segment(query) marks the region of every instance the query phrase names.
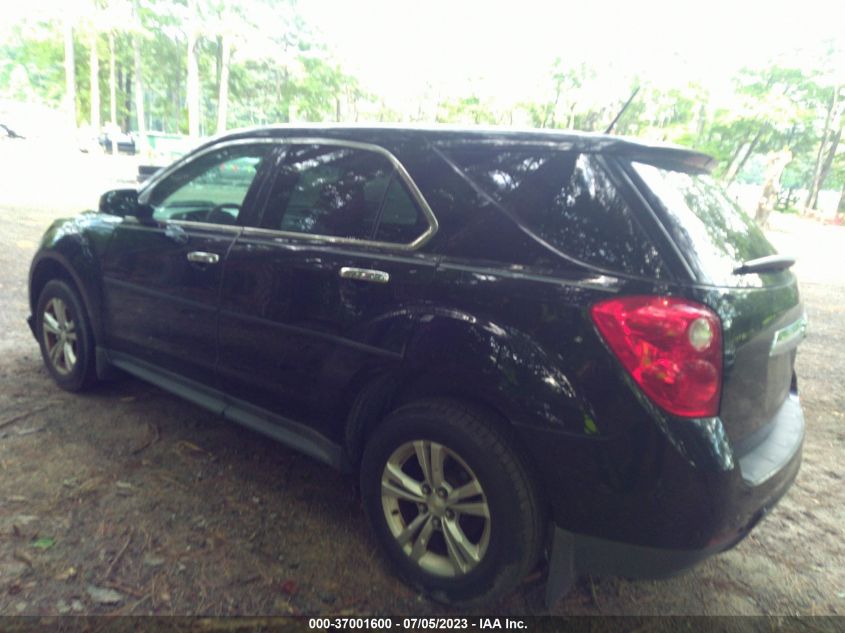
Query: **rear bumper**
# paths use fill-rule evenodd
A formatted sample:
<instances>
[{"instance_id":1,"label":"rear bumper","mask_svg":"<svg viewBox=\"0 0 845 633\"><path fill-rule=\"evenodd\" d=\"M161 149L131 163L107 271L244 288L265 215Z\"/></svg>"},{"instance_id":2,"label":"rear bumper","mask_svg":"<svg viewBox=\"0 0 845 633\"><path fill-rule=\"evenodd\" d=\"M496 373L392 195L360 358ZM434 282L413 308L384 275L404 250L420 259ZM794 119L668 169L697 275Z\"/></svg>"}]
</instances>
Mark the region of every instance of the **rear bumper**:
<instances>
[{"instance_id":1,"label":"rear bumper","mask_svg":"<svg viewBox=\"0 0 845 633\"><path fill-rule=\"evenodd\" d=\"M791 393L785 401L771 422L744 440L736 449L740 470L744 483L753 488L763 484L772 478L776 478L798 453L799 458L803 442L805 424L803 413L797 395Z\"/></svg>"},{"instance_id":2,"label":"rear bumper","mask_svg":"<svg viewBox=\"0 0 845 633\"><path fill-rule=\"evenodd\" d=\"M639 502L639 506L619 495L620 506L602 509L597 520L592 523L582 517L573 519L580 529L572 530L565 514L556 514L550 570L549 587L562 586L560 576L573 578L579 574L614 575L635 578L657 578L671 576L737 544L767 515L792 485L800 468L804 433L804 418L797 396L790 395L767 426L725 456L723 447L713 451L714 458L708 463L699 453L696 463L671 463L662 455L664 471L642 491L631 490L629 495ZM686 496L673 491L663 479L671 479L687 490ZM607 496L604 502L611 502L614 497Z\"/></svg>"},{"instance_id":3,"label":"rear bumper","mask_svg":"<svg viewBox=\"0 0 845 633\"><path fill-rule=\"evenodd\" d=\"M730 531L715 536L712 543L699 549L674 549L640 545L604 539L582 534L573 534L555 526L555 545L563 540L573 547L574 567L578 572L599 575L614 575L632 578L663 578L672 576L691 568L709 557L732 548L747 536L754 528L776 505L792 484L800 467L801 454L800 447L770 480L777 479L777 485L769 489L764 498L763 505L744 509L740 514L748 519Z\"/></svg>"}]
</instances>

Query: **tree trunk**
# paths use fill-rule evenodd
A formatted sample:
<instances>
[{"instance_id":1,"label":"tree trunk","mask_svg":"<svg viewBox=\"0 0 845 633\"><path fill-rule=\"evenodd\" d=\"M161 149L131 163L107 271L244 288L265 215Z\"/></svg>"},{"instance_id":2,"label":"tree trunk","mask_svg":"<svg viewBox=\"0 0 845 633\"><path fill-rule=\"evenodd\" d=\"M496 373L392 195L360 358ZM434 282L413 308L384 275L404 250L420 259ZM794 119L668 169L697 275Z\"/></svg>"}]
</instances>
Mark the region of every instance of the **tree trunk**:
<instances>
[{"instance_id":1,"label":"tree trunk","mask_svg":"<svg viewBox=\"0 0 845 633\"><path fill-rule=\"evenodd\" d=\"M139 0L134 0L133 8L137 31L133 34L133 51L135 107L137 126L138 148L143 155L147 150L146 124L145 111L145 97L142 70L141 33L143 26L140 13Z\"/></svg>"},{"instance_id":2,"label":"tree trunk","mask_svg":"<svg viewBox=\"0 0 845 633\"><path fill-rule=\"evenodd\" d=\"M219 95L222 67L222 59L223 35L219 34L216 37L215 62L215 87Z\"/></svg>"},{"instance_id":3,"label":"tree trunk","mask_svg":"<svg viewBox=\"0 0 845 633\"><path fill-rule=\"evenodd\" d=\"M285 66L282 73L283 83L283 89L286 93L284 100L284 108L282 112L284 123L291 123L291 117L292 99L291 92L291 81L289 72L287 66ZM382 101L382 108L384 107L384 103Z\"/></svg>"},{"instance_id":4,"label":"tree trunk","mask_svg":"<svg viewBox=\"0 0 845 633\"><path fill-rule=\"evenodd\" d=\"M126 68L124 78L122 85L124 92L124 109L125 113L122 128L128 133L131 129L132 100L133 92L133 72L132 68Z\"/></svg>"},{"instance_id":5,"label":"tree trunk","mask_svg":"<svg viewBox=\"0 0 845 633\"><path fill-rule=\"evenodd\" d=\"M217 124L217 134L224 132L227 128L229 80L231 49L230 36L224 32L221 39L220 71L219 82Z\"/></svg>"},{"instance_id":6,"label":"tree trunk","mask_svg":"<svg viewBox=\"0 0 845 633\"><path fill-rule=\"evenodd\" d=\"M96 31L91 34L89 67L90 69L90 124L94 134L99 134L100 122L100 102L99 79L99 60L97 48L98 38L98 34Z\"/></svg>"},{"instance_id":7,"label":"tree trunk","mask_svg":"<svg viewBox=\"0 0 845 633\"><path fill-rule=\"evenodd\" d=\"M730 179L727 181L725 186L729 186L738 177L745 165L753 154L762 136L762 131L753 139L744 156L739 162L735 172Z\"/></svg>"},{"instance_id":8,"label":"tree trunk","mask_svg":"<svg viewBox=\"0 0 845 633\"><path fill-rule=\"evenodd\" d=\"M696 138L701 139L704 133L707 122L707 109L706 104L702 103L699 108L696 129Z\"/></svg>"},{"instance_id":9,"label":"tree trunk","mask_svg":"<svg viewBox=\"0 0 845 633\"><path fill-rule=\"evenodd\" d=\"M567 118L567 122L566 127L567 130L572 130L574 127L576 112L577 103L573 102L570 107L569 114Z\"/></svg>"},{"instance_id":10,"label":"tree trunk","mask_svg":"<svg viewBox=\"0 0 845 633\"><path fill-rule=\"evenodd\" d=\"M845 215L845 184L843 187L840 197L837 209L837 215Z\"/></svg>"},{"instance_id":11,"label":"tree trunk","mask_svg":"<svg viewBox=\"0 0 845 633\"><path fill-rule=\"evenodd\" d=\"M108 35L110 58L110 124L113 129L116 125L117 115L116 86L117 86L116 73L115 38L111 30ZM113 131L111 132L111 146L112 154L117 155L117 146Z\"/></svg>"},{"instance_id":12,"label":"tree trunk","mask_svg":"<svg viewBox=\"0 0 845 633\"><path fill-rule=\"evenodd\" d=\"M736 178L753 153L762 137L765 127L761 127L751 141L746 144L744 155L741 150L732 162L724 178L724 186L728 187ZM738 156L742 155L741 160Z\"/></svg>"},{"instance_id":13,"label":"tree trunk","mask_svg":"<svg viewBox=\"0 0 845 633\"><path fill-rule=\"evenodd\" d=\"M741 155L746 151L750 143L746 142L741 142L737 147L730 160L724 175L725 182L727 182L729 178L731 183L734 178L738 170L738 164L741 159Z\"/></svg>"},{"instance_id":14,"label":"tree trunk","mask_svg":"<svg viewBox=\"0 0 845 633\"><path fill-rule=\"evenodd\" d=\"M830 102L827 110L824 127L815 161L813 175L813 179L805 201L805 212L814 208L817 203L819 190L821 186L820 177L822 169L822 158L824 154L824 150L830 131L830 127L834 111L836 107L838 98L839 87L834 87Z\"/></svg>"},{"instance_id":15,"label":"tree trunk","mask_svg":"<svg viewBox=\"0 0 845 633\"><path fill-rule=\"evenodd\" d=\"M182 100L182 93L181 74L174 75L175 80L170 93L171 103L171 115L165 120L174 124L173 133L180 134L183 132L181 125L181 114L183 109Z\"/></svg>"},{"instance_id":16,"label":"tree trunk","mask_svg":"<svg viewBox=\"0 0 845 633\"><path fill-rule=\"evenodd\" d=\"M817 179L817 183L813 197L809 202L808 207L812 209L816 208L818 201L819 192L823 187L826 179L829 174L844 129L841 126L832 139L830 147L821 168Z\"/></svg>"},{"instance_id":17,"label":"tree trunk","mask_svg":"<svg viewBox=\"0 0 845 633\"><path fill-rule=\"evenodd\" d=\"M137 123L138 140L139 149L142 153L146 152L147 146L144 95L141 61L141 49L140 36L136 32L133 36L134 76L135 107Z\"/></svg>"},{"instance_id":18,"label":"tree trunk","mask_svg":"<svg viewBox=\"0 0 845 633\"><path fill-rule=\"evenodd\" d=\"M780 188L780 179L786 167L792 159L792 153L786 148L779 152L771 154L768 162L767 175L762 194L757 207L755 215L755 219L760 227L766 227L768 218L772 210L777 199Z\"/></svg>"},{"instance_id":19,"label":"tree trunk","mask_svg":"<svg viewBox=\"0 0 845 633\"><path fill-rule=\"evenodd\" d=\"M76 99L75 76L75 64L74 51L73 30L69 16L64 21L64 55L65 77L66 88L65 93L65 107L69 125L74 129L76 126Z\"/></svg>"},{"instance_id":20,"label":"tree trunk","mask_svg":"<svg viewBox=\"0 0 845 633\"><path fill-rule=\"evenodd\" d=\"M189 136L195 138L199 136L200 130L200 90L197 54L197 0L188 0L188 10L189 14L188 21L187 54L187 101Z\"/></svg>"},{"instance_id":21,"label":"tree trunk","mask_svg":"<svg viewBox=\"0 0 845 633\"><path fill-rule=\"evenodd\" d=\"M552 104L547 104L542 123L540 128L554 127L556 111L561 95L561 86L559 82L556 87L556 91L554 100Z\"/></svg>"}]
</instances>

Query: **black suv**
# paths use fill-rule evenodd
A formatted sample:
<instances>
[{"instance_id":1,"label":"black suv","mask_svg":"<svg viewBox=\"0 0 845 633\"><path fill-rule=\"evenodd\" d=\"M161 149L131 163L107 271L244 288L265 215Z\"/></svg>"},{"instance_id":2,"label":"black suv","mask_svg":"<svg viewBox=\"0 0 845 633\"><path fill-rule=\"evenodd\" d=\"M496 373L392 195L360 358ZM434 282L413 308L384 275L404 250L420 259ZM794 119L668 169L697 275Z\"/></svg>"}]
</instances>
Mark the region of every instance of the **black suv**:
<instances>
[{"instance_id":1,"label":"black suv","mask_svg":"<svg viewBox=\"0 0 845 633\"><path fill-rule=\"evenodd\" d=\"M580 573L656 576L673 573L739 542L789 488L799 468L804 427L793 366L806 323L790 258L777 255L759 230L707 177L712 159L681 148L652 146L608 136L486 130L326 127L276 127L241 131L210 141L134 190L115 190L102 196L99 210L52 224L34 258L30 276L31 326L53 379L66 390L84 389L117 367L340 469L359 471L364 510L383 552L403 578L436 600L468 605L508 593L539 561L549 560L548 601L562 594Z\"/></svg>"}]
</instances>

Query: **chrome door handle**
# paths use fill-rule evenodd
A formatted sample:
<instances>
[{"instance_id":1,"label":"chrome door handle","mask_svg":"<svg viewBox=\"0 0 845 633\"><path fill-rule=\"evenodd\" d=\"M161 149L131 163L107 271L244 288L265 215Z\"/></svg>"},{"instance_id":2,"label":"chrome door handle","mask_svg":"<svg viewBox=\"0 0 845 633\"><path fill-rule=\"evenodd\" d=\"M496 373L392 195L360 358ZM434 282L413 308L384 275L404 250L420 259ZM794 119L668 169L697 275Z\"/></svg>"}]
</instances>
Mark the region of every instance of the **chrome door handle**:
<instances>
[{"instance_id":1,"label":"chrome door handle","mask_svg":"<svg viewBox=\"0 0 845 633\"><path fill-rule=\"evenodd\" d=\"M350 279L375 283L388 283L390 278L387 272L371 269L366 269L351 267L342 267L339 272L340 278Z\"/></svg>"},{"instance_id":2,"label":"chrome door handle","mask_svg":"<svg viewBox=\"0 0 845 633\"><path fill-rule=\"evenodd\" d=\"M209 264L216 264L219 260L219 255L215 253L197 251L187 253L187 260L192 263Z\"/></svg>"}]
</instances>

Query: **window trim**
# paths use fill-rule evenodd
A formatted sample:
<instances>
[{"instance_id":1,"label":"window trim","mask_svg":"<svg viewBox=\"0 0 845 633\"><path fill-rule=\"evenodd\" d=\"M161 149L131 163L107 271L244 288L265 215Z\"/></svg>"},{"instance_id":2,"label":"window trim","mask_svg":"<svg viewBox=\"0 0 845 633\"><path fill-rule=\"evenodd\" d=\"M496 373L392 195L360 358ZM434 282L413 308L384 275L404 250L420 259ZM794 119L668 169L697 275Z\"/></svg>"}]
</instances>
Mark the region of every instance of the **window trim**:
<instances>
[{"instance_id":1,"label":"window trim","mask_svg":"<svg viewBox=\"0 0 845 633\"><path fill-rule=\"evenodd\" d=\"M403 251L414 251L426 244L438 231L439 223L432 209L404 166L390 151L376 144L340 139L307 136L303 137L243 138L215 143L180 159L148 181L139 194L139 200L145 205L152 190L163 180L176 171L207 154L229 146L256 144L272 144L281 146L302 145L331 145L373 152L381 155L388 159L395 171L405 184L414 201L429 225L425 231L409 243L386 242L372 239L353 238L267 229L259 227L237 226L182 220L167 220L172 223L200 228L215 227L227 227L238 231L242 230L244 235L267 235L334 244L352 244ZM262 203L260 213L262 219L264 210Z\"/></svg>"}]
</instances>

